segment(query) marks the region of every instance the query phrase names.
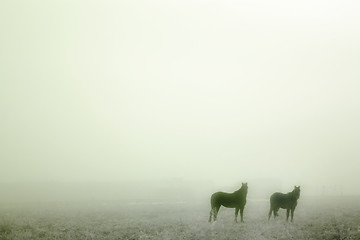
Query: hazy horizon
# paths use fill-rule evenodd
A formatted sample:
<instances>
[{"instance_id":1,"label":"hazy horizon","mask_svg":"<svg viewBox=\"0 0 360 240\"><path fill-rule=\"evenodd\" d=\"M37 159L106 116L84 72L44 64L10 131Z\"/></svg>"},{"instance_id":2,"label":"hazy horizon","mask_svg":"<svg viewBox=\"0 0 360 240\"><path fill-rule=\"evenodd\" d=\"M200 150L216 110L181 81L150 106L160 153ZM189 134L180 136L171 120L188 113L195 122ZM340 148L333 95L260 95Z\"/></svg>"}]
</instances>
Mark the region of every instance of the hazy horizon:
<instances>
[{"instance_id":1,"label":"hazy horizon","mask_svg":"<svg viewBox=\"0 0 360 240\"><path fill-rule=\"evenodd\" d=\"M162 189L167 192L174 186L196 194L196 190L205 195L214 190L230 191L243 182L249 182L249 196L259 196L272 190L288 192L295 185L300 185L304 194L360 195L360 93L360 14L360 3L356 1L231 1L174 0L132 1L40 1L1 1L0 6L0 26L2 33L0 40L0 111L0 172L1 198L22 199L26 188L29 195L44 191L76 198L78 189L66 190L66 186L78 183L89 184L85 196L101 192L104 183L128 184L130 197L143 183L149 185L143 196L150 196L149 189ZM109 198L119 196L111 194L111 184L104 194ZM5 188L13 184L21 187Z\"/></svg>"}]
</instances>

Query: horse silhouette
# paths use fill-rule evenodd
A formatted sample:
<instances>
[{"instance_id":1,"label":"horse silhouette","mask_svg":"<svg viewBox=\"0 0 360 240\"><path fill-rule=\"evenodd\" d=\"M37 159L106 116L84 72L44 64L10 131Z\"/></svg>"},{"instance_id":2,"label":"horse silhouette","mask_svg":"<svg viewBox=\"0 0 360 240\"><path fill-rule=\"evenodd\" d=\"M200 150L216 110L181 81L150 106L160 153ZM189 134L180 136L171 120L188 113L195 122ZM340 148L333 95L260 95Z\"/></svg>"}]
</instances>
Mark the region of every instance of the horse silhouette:
<instances>
[{"instance_id":1,"label":"horse silhouette","mask_svg":"<svg viewBox=\"0 0 360 240\"><path fill-rule=\"evenodd\" d=\"M235 208L235 220L233 221L237 222L237 218L239 210L240 210L241 220L242 223L243 221L243 213L246 202L246 200L248 189L247 183L242 183L242 185L240 189L232 193L218 192L214 193L211 197L211 209L210 213L209 222L211 222L212 218L212 214L215 222L217 219L217 215L220 208L222 206L229 208Z\"/></svg>"},{"instance_id":2,"label":"horse silhouette","mask_svg":"<svg viewBox=\"0 0 360 240\"><path fill-rule=\"evenodd\" d=\"M287 210L286 220L288 221L289 215L290 210L291 212L291 223L293 220L294 212L297 205L297 200L299 199L300 195L300 186L296 187L295 185L293 191L286 194L281 193L277 192L271 195L270 200L270 209L268 219L269 221L270 219L272 211L274 215L274 219L277 215L278 217L278 212L279 208L282 208Z\"/></svg>"}]
</instances>

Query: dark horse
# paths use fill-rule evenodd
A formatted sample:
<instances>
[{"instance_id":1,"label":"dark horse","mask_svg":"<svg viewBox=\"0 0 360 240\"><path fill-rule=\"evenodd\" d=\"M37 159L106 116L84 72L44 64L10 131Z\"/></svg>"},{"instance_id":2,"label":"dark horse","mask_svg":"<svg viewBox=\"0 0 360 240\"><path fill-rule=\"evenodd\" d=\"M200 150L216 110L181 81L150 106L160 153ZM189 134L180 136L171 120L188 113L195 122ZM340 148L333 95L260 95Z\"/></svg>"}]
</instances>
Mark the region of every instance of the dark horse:
<instances>
[{"instance_id":1,"label":"dark horse","mask_svg":"<svg viewBox=\"0 0 360 240\"><path fill-rule=\"evenodd\" d=\"M209 222L211 222L212 216L213 214L214 216L214 221L216 221L218 212L221 206L221 205L228 208L235 208L235 222L237 222L237 218L239 210L240 210L241 220L242 223L243 221L243 213L246 202L246 198L248 190L248 188L247 183L242 183L242 185L240 189L232 193L218 192L212 194L211 199L211 209L210 213Z\"/></svg>"},{"instance_id":2,"label":"dark horse","mask_svg":"<svg viewBox=\"0 0 360 240\"><path fill-rule=\"evenodd\" d=\"M286 194L281 193L277 192L271 195L270 200L270 209L268 219L270 219L272 211L273 211L274 215L274 219L277 215L278 217L278 212L279 208L282 208L287 210L287 216L286 218L288 222L289 215L290 209L291 211L291 221L293 221L294 212L297 205L297 200L299 199L300 195L300 186L296 187L295 185L293 191Z\"/></svg>"}]
</instances>

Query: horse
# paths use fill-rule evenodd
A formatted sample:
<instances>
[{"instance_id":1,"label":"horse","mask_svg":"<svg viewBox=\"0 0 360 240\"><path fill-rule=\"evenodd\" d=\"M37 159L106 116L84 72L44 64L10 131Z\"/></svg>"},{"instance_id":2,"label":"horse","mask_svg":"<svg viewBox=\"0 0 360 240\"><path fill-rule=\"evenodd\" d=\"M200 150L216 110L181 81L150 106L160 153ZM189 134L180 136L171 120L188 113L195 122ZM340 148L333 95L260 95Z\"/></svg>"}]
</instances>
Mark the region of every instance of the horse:
<instances>
[{"instance_id":1,"label":"horse","mask_svg":"<svg viewBox=\"0 0 360 240\"><path fill-rule=\"evenodd\" d=\"M291 212L291 222L293 221L294 213L295 209L297 205L297 200L299 199L300 195L300 186L294 186L294 190L293 191L286 194L281 193L277 192L271 195L270 200L270 209L268 217L268 220L270 220L271 214L273 211L274 215L274 220L277 215L278 217L278 212L279 208L282 208L287 210L286 220L288 221L289 215L290 210Z\"/></svg>"},{"instance_id":2,"label":"horse","mask_svg":"<svg viewBox=\"0 0 360 240\"><path fill-rule=\"evenodd\" d=\"M237 224L237 218L239 210L240 210L241 220L242 223L243 221L243 213L246 202L247 193L248 191L248 187L247 183L242 183L242 185L240 189L232 193L218 192L212 194L211 199L211 207L209 221L210 223L212 219L212 214L215 222L217 219L217 215L220 208L222 206L229 208L235 208L235 220L234 220Z\"/></svg>"}]
</instances>

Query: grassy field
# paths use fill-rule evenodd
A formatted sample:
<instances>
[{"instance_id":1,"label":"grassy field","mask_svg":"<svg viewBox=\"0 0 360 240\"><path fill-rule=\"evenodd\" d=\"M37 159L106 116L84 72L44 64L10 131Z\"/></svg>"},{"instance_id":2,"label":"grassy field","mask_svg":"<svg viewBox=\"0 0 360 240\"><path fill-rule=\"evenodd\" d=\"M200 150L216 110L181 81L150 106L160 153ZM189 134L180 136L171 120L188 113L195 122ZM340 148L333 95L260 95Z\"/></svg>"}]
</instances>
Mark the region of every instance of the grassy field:
<instances>
[{"instance_id":1,"label":"grassy field","mask_svg":"<svg viewBox=\"0 0 360 240\"><path fill-rule=\"evenodd\" d=\"M267 221L268 201L254 200L249 199L244 214L245 223L233 223L234 209L220 209L217 223L208 223L209 206L207 202L191 204L184 202L172 203L150 202L127 203L117 202L82 202L70 203L66 202L56 203L4 203L0 205L0 239L90 239L127 239L131 240L142 239L288 239L360 239L360 203L359 198L334 198L325 201L321 198L304 200L300 199L293 223L286 223L285 218L285 210L279 210L279 218Z\"/></svg>"}]
</instances>

